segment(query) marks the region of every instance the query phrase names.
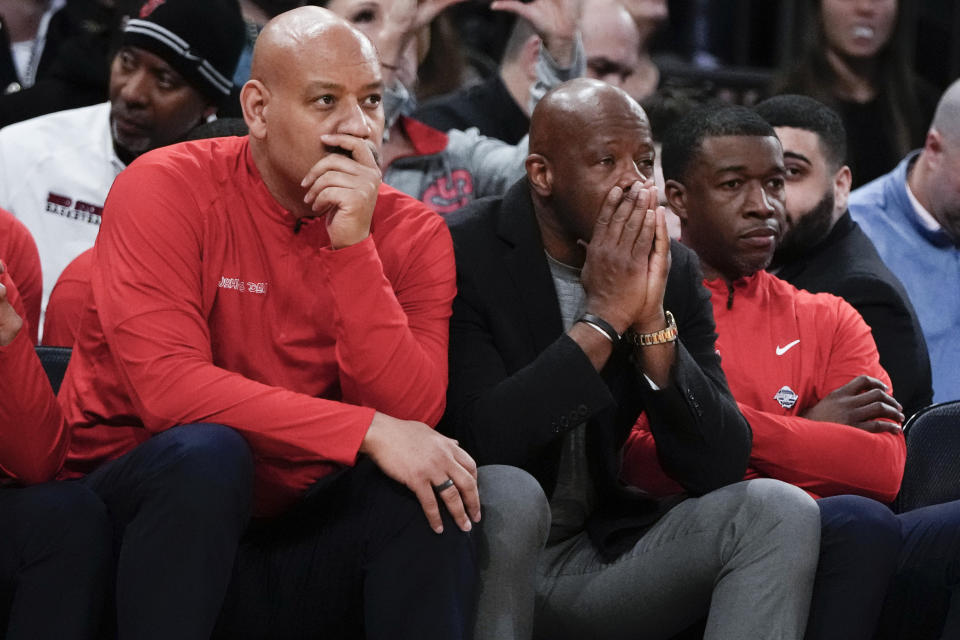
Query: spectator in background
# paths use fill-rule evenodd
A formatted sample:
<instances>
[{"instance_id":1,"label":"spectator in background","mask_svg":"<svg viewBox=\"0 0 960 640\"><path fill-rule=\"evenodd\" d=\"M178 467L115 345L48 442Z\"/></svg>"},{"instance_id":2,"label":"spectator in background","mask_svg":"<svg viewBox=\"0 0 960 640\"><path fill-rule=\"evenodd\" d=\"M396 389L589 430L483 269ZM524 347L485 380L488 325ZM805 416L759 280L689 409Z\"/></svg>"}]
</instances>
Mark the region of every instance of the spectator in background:
<instances>
[{"instance_id":1,"label":"spectator in background","mask_svg":"<svg viewBox=\"0 0 960 640\"><path fill-rule=\"evenodd\" d=\"M440 131L465 130L471 127L477 127L481 135L496 138L515 145L526 135L529 127L530 97L530 88L536 81L535 69L540 50L540 40L530 23L517 17L506 45L501 63L497 72L484 81L444 96L439 96L425 103L414 112L413 117Z\"/></svg>"},{"instance_id":2,"label":"spectator in background","mask_svg":"<svg viewBox=\"0 0 960 640\"><path fill-rule=\"evenodd\" d=\"M656 153L654 167L654 177L660 204L665 206L666 212L668 232L672 239L679 239L681 234L680 221L667 202L662 167L662 140L669 127L686 113L698 105L698 101L690 95L667 88L663 88L645 99L641 104L649 119Z\"/></svg>"},{"instance_id":3,"label":"spectator in background","mask_svg":"<svg viewBox=\"0 0 960 640\"><path fill-rule=\"evenodd\" d=\"M922 149L909 153L892 171L855 191L850 196L849 207L852 216L873 243L882 259L903 284L915 308L928 347L932 371L933 401L940 402L960 399L960 288L957 284L960 280L960 80L948 88L939 102Z\"/></svg>"},{"instance_id":4,"label":"spectator in background","mask_svg":"<svg viewBox=\"0 0 960 640\"><path fill-rule=\"evenodd\" d=\"M925 128L931 117L937 97L936 91L916 76L910 68L911 54L908 50L907 23L899 17L899 0L808 0L809 12L803 48L794 66L776 83L775 92L809 95L834 108L842 117L848 136L848 163L852 172L854 188L887 172L910 150L922 143Z\"/></svg>"},{"instance_id":5,"label":"spectator in background","mask_svg":"<svg viewBox=\"0 0 960 640\"><path fill-rule=\"evenodd\" d=\"M99 103L108 97L109 71L110 61L124 18L139 9L142 0L70 0L50 21L40 63L33 85L0 96L0 127L45 114ZM6 0L11 4L18 5L22 0Z\"/></svg>"},{"instance_id":6,"label":"spectator in background","mask_svg":"<svg viewBox=\"0 0 960 640\"><path fill-rule=\"evenodd\" d=\"M43 307L62 271L75 257L93 245L99 229L102 206L116 175L137 156L153 148L174 142L199 122L216 113L220 102L230 93L230 79L243 43L243 25L235 0L167 0L163 2L147 1L136 18L128 21L111 68L109 102L43 116L0 129L0 207L4 207L25 224L38 244L43 274Z\"/></svg>"},{"instance_id":7,"label":"spectator in background","mask_svg":"<svg viewBox=\"0 0 960 640\"><path fill-rule=\"evenodd\" d=\"M857 310L871 329L883 368L889 373L895 394L907 417L931 403L932 395L930 364L925 341L915 311L903 286L882 261L874 246L849 214L847 207L851 181L850 169L845 165L846 137L842 122L834 111L812 98L795 94L772 97L755 107L758 113L774 127L783 147L786 172L786 206L785 229L770 266L772 272L795 286L815 293L826 292L842 297Z\"/></svg>"},{"instance_id":8,"label":"spectator in background","mask_svg":"<svg viewBox=\"0 0 960 640\"><path fill-rule=\"evenodd\" d=\"M24 308L23 318L29 326L25 331L35 346L38 342L42 289L42 276L39 255L34 240L27 228L11 214L0 208L0 257L6 264L7 275L16 283Z\"/></svg>"},{"instance_id":9,"label":"spectator in background","mask_svg":"<svg viewBox=\"0 0 960 640\"><path fill-rule=\"evenodd\" d=\"M482 135L498 138L512 144L520 140L529 128L529 114L532 107L530 92L536 81L535 69L540 39L527 21L518 19L512 31L498 72L482 83L430 101L415 111L415 117L442 131L477 127ZM587 60L586 76L602 80L624 89L637 100L642 100L655 90L659 81L659 72L653 63L646 48L649 37L665 16L666 4L658 0L642 0L624 5L616 0L585 0L582 6L581 32Z\"/></svg>"},{"instance_id":10,"label":"spectator in background","mask_svg":"<svg viewBox=\"0 0 960 640\"><path fill-rule=\"evenodd\" d=\"M387 125L381 163L386 183L419 199L439 213L449 213L480 197L500 194L522 173L527 144L509 145L499 140L481 137L475 130L441 132L405 115L411 102L409 97L416 73L410 43L443 7L457 0L418 3L413 0L332 0L326 6L353 23L373 40L383 62L388 90L385 97ZM535 98L564 80L582 74L583 59L577 36L580 22L580 0L535 0L527 4L514 0L500 0L492 6L516 13L533 24L542 42L537 71L538 81L532 90Z\"/></svg>"},{"instance_id":11,"label":"spectator in background","mask_svg":"<svg viewBox=\"0 0 960 640\"><path fill-rule=\"evenodd\" d=\"M669 17L667 0L622 0L623 5L634 20L638 33L639 40L638 57L632 74L626 78L623 88L636 100L641 101L652 95L660 85L661 77L659 68L653 60L650 53L650 47L653 37Z\"/></svg>"},{"instance_id":12,"label":"spectator in background","mask_svg":"<svg viewBox=\"0 0 960 640\"><path fill-rule=\"evenodd\" d=\"M646 94L635 95L627 89L627 85L637 72L639 64L641 40L637 26L627 9L617 0L583 0L582 34L584 47L587 58L587 76L623 89L636 100L641 100Z\"/></svg>"},{"instance_id":13,"label":"spectator in background","mask_svg":"<svg viewBox=\"0 0 960 640\"><path fill-rule=\"evenodd\" d=\"M49 67L65 34L69 32L70 25L66 18L68 12L62 11L67 0L0 0L0 69L0 92L12 93L31 86Z\"/></svg>"},{"instance_id":14,"label":"spectator in background","mask_svg":"<svg viewBox=\"0 0 960 640\"><path fill-rule=\"evenodd\" d=\"M23 308L14 282L0 261L0 375L4 392L0 402L0 522L4 523L0 541L0 636L13 640L43 638L90 640L97 638L103 604L112 582L111 558L112 533L105 506L90 489L77 482L50 483L60 469L67 452L70 435L59 417L52 391L24 327ZM35 389L36 395L11 390ZM25 414L37 421L23 419Z\"/></svg>"}]
</instances>

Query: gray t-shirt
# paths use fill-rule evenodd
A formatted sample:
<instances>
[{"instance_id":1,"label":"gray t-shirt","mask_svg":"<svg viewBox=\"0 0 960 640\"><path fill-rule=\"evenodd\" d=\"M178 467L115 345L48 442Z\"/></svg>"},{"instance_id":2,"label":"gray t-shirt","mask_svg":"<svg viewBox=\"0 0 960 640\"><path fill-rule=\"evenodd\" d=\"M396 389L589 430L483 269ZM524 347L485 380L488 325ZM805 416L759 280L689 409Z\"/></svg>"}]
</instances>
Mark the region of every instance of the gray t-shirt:
<instances>
[{"instance_id":1,"label":"gray t-shirt","mask_svg":"<svg viewBox=\"0 0 960 640\"><path fill-rule=\"evenodd\" d=\"M583 531L586 519L596 504L595 489L588 471L585 440L587 423L581 423L566 433L563 442L556 487L550 500L552 519L548 544L559 542ZM546 255L558 298L564 330L568 330L584 312L586 301L585 291L580 280L580 270L557 261Z\"/></svg>"}]
</instances>

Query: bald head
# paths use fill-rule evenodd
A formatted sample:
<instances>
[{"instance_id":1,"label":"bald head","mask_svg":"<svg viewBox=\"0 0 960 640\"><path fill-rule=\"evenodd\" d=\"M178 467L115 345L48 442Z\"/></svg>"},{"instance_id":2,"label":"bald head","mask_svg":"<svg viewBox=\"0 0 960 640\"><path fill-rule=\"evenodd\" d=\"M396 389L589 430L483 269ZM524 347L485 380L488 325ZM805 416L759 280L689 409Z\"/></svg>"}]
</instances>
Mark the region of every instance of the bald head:
<instances>
[{"instance_id":1,"label":"bald head","mask_svg":"<svg viewBox=\"0 0 960 640\"><path fill-rule=\"evenodd\" d=\"M622 90L597 80L581 78L564 83L546 95L536 107L531 119L530 150L526 163L528 181L546 249L555 258L573 265L581 264L584 256L580 241L589 241L602 203L613 193L623 194L635 183L652 179L655 154L648 121L641 107Z\"/></svg>"},{"instance_id":2,"label":"bald head","mask_svg":"<svg viewBox=\"0 0 960 640\"><path fill-rule=\"evenodd\" d=\"M251 67L251 78L268 83L291 69L291 62L302 57L305 52L316 46L318 42L334 43L339 47L347 46L354 49L358 62L371 62L378 65L378 54L369 39L347 21L329 10L315 6L303 6L278 15L267 23L256 40Z\"/></svg>"},{"instance_id":3,"label":"bald head","mask_svg":"<svg viewBox=\"0 0 960 640\"><path fill-rule=\"evenodd\" d=\"M531 117L529 145L530 152L550 158L560 153L568 153L575 140L593 130L611 117L633 120L649 134L649 124L646 116L639 104L623 91L602 81L586 78L578 78L564 83L545 95L537 105Z\"/></svg>"},{"instance_id":4,"label":"bald head","mask_svg":"<svg viewBox=\"0 0 960 640\"><path fill-rule=\"evenodd\" d=\"M938 104L931 127L939 131L945 142L953 146L960 147L960 79L949 86L942 96Z\"/></svg>"},{"instance_id":5,"label":"bald head","mask_svg":"<svg viewBox=\"0 0 960 640\"><path fill-rule=\"evenodd\" d=\"M383 136L384 118L382 105L383 79L377 53L369 39L344 20L328 10L313 6L305 6L279 15L266 25L255 46L250 79L241 90L241 104L250 135L249 143L254 162L272 195L282 205L297 216L312 215L312 211L305 205L302 181L311 169L333 153L360 162L368 162L377 157Z\"/></svg>"}]
</instances>

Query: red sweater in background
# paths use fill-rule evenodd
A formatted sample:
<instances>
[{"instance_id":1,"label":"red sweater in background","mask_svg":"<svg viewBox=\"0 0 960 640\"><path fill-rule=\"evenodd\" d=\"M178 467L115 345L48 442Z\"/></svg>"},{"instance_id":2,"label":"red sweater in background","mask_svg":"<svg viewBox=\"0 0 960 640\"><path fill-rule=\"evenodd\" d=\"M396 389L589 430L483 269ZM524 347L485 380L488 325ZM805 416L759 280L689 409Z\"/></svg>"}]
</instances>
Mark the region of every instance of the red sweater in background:
<instances>
[{"instance_id":1,"label":"red sweater in background","mask_svg":"<svg viewBox=\"0 0 960 640\"><path fill-rule=\"evenodd\" d=\"M52 346L72 347L76 339L79 322L87 298L90 294L90 282L92 267L92 248L83 252L66 267L57 280L50 294L44 316L42 344Z\"/></svg>"},{"instance_id":2,"label":"red sweater in background","mask_svg":"<svg viewBox=\"0 0 960 640\"><path fill-rule=\"evenodd\" d=\"M33 343L37 344L39 328L42 299L42 279L40 259L36 244L30 232L24 224L6 210L0 209L0 256L17 286L24 308L20 315L29 324L28 333Z\"/></svg>"},{"instance_id":3,"label":"red sweater in background","mask_svg":"<svg viewBox=\"0 0 960 640\"><path fill-rule=\"evenodd\" d=\"M829 393L864 373L892 385L881 365L871 331L853 307L837 296L804 292L762 270L752 276L735 281L731 292L722 279L704 282L710 291L718 334L717 349L731 391L753 431L753 444L747 477L772 477L800 487L815 497L855 493L888 503L897 495L902 477L906 453L903 433L872 433L846 425L805 419L800 416ZM656 459L656 445L644 419L640 419L625 447L622 474L624 480L661 496L683 490L663 473Z\"/></svg>"},{"instance_id":4,"label":"red sweater in background","mask_svg":"<svg viewBox=\"0 0 960 640\"><path fill-rule=\"evenodd\" d=\"M417 201L384 185L380 189L369 237L358 244L333 251L322 219L298 222L271 197L253 161L246 138L222 138L175 145L143 155L118 177L106 201L101 229L93 254L92 293L83 311L73 355L59 398L73 435L65 475L78 476L129 451L155 433L183 423L212 422L234 427L248 440L256 460L255 508L260 516L281 511L318 478L354 461L375 410L400 418L435 424L443 413L447 380L448 323L455 290L455 269L451 239L442 219Z\"/></svg>"},{"instance_id":5,"label":"red sweater in background","mask_svg":"<svg viewBox=\"0 0 960 640\"><path fill-rule=\"evenodd\" d=\"M66 428L49 382L38 358L25 323L13 341L5 347L0 346L0 485L12 480L20 484L34 484L51 480L60 469L66 455L69 432ZM20 316L24 318L24 307L16 285L5 271L0 276L0 283L6 287L7 299Z\"/></svg>"}]
</instances>

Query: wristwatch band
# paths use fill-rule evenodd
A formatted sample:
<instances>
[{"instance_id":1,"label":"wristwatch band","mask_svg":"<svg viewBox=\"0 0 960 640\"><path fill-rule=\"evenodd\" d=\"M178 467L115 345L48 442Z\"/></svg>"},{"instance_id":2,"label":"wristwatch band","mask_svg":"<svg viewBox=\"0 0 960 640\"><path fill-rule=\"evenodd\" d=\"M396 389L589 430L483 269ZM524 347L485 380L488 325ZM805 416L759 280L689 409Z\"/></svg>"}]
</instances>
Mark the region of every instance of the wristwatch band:
<instances>
[{"instance_id":1,"label":"wristwatch band","mask_svg":"<svg viewBox=\"0 0 960 640\"><path fill-rule=\"evenodd\" d=\"M674 317L670 311L666 311L665 315L667 323L667 327L656 332L641 334L631 331L624 335L624 339L628 340L632 344L639 347L656 345L675 341L678 337L678 329Z\"/></svg>"}]
</instances>

